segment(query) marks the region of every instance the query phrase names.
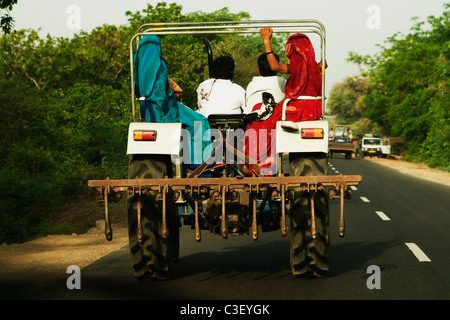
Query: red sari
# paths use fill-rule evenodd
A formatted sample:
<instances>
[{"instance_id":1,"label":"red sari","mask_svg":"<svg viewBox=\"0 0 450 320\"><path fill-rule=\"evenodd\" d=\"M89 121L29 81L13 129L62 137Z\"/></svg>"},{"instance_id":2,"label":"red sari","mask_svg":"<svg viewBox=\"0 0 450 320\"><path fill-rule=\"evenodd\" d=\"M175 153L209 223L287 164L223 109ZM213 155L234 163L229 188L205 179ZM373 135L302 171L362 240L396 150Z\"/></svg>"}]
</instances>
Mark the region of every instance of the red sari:
<instances>
[{"instance_id":1,"label":"red sari","mask_svg":"<svg viewBox=\"0 0 450 320\"><path fill-rule=\"evenodd\" d=\"M245 147L245 151L247 155L257 154L257 164L261 169L262 175L275 175L277 167L276 164L277 159L275 149L275 134L276 122L282 119L283 105L286 99L290 100L286 107L285 120L296 122L302 121L317 120L321 118L322 114L322 109L321 100L308 100L304 97L320 97L322 93L322 76L320 68L315 59L315 55L313 47L308 37L303 34L295 34L290 36L285 48L285 52L290 61L290 77L287 81L285 89L285 100L281 101L275 108L271 117L263 121L254 121L247 126L246 130L252 129L256 131L257 141L250 141L246 136ZM254 106L253 111L260 109L261 103Z\"/></svg>"}]
</instances>

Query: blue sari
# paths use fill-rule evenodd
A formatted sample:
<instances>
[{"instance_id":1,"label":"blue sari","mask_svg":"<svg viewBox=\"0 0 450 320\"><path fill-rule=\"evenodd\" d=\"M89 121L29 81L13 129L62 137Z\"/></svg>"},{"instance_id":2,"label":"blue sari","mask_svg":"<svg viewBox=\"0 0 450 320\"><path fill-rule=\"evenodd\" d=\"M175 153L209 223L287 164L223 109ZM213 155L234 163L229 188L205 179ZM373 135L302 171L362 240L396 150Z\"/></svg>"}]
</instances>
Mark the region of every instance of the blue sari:
<instances>
[{"instance_id":1,"label":"blue sari","mask_svg":"<svg viewBox=\"0 0 450 320\"><path fill-rule=\"evenodd\" d=\"M161 43L158 37L153 35L149 35L142 38L139 43L138 49L134 57L134 62L135 68L134 73L135 91L137 96L146 98L140 104L140 116L147 122L170 123L181 122L184 128L189 132L191 140L190 146L190 163L194 165L199 165L205 160L203 155L206 148L211 147L210 132L210 127L206 117L190 109L177 100L174 92L170 89L166 65L162 59L161 48ZM200 145L199 137L202 137ZM189 160L184 157L183 161Z\"/></svg>"}]
</instances>

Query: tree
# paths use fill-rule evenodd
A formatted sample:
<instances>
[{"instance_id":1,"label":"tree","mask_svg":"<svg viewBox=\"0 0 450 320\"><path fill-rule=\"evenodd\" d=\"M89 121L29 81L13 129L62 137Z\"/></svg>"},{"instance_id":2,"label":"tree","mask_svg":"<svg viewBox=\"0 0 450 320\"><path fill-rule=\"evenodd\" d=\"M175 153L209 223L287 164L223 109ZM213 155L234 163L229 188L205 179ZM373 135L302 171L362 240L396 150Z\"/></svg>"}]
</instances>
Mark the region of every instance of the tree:
<instances>
[{"instance_id":1,"label":"tree","mask_svg":"<svg viewBox=\"0 0 450 320\"><path fill-rule=\"evenodd\" d=\"M330 93L330 96L327 103L327 111L331 114L337 115L338 121L345 122L352 122L366 115L367 111L366 105L363 102L363 98L366 96L370 89L370 79L367 77L349 77L343 81L334 85Z\"/></svg>"},{"instance_id":2,"label":"tree","mask_svg":"<svg viewBox=\"0 0 450 320\"><path fill-rule=\"evenodd\" d=\"M0 155L0 243L22 242L39 235L45 235L46 222L59 215L63 204L94 193L87 186L87 180L106 177L117 178L126 178L128 161L126 150L128 124L131 119L129 42L139 26L145 22L238 20L249 18L247 13L230 13L226 8L210 13L196 12L182 15L180 5L159 3L154 7L149 5L142 12L128 13L129 23L121 26L103 25L88 33L83 32L71 38L40 37L37 30L22 30L0 35ZM201 36L177 36L165 36L162 40L164 58L167 62L170 76L184 88L183 101L188 106L195 108L196 102L195 90L200 82L208 77L206 55ZM232 54L236 61L235 81L245 85L250 77L256 73L256 59L262 48L254 45L261 42L257 36L226 36L208 37L213 47L215 55Z\"/></svg>"},{"instance_id":3,"label":"tree","mask_svg":"<svg viewBox=\"0 0 450 320\"><path fill-rule=\"evenodd\" d=\"M364 101L367 95L372 89L370 78L367 76L361 76L349 77L334 85L330 92L329 98L327 102L327 112L331 115L335 116L333 123L350 125L354 136L357 139L361 139L366 134L373 134L384 135L386 131L375 122L369 119L367 115L368 111L367 105Z\"/></svg>"},{"instance_id":4,"label":"tree","mask_svg":"<svg viewBox=\"0 0 450 320\"><path fill-rule=\"evenodd\" d=\"M172 35L168 36L161 36L163 58L167 64L169 76L183 88L182 102L189 107L196 110L197 106L197 95L195 90L200 83L208 78L208 68L207 57L202 39L204 35ZM251 17L245 12L231 13L227 7L210 13L199 11L182 15L182 6L173 3L169 5L163 1L154 6L148 4L146 9L133 13L129 11L126 12L130 25L130 29L133 33L142 25L146 23L183 22L235 21L245 20ZM256 61L259 52L264 52L260 41L255 41L255 36L244 37L236 35L207 35L206 37L211 44L215 57L222 55L230 55L235 59L236 67L234 81L245 87L251 77L256 74ZM256 42L260 46L254 46Z\"/></svg>"},{"instance_id":5,"label":"tree","mask_svg":"<svg viewBox=\"0 0 450 320\"><path fill-rule=\"evenodd\" d=\"M17 4L17 0L0 0L0 9L2 9L0 12L4 10L6 12L1 16L0 17L0 26L4 33L10 33L14 25L14 19L9 15L9 11L12 10L13 4Z\"/></svg>"},{"instance_id":6,"label":"tree","mask_svg":"<svg viewBox=\"0 0 450 320\"><path fill-rule=\"evenodd\" d=\"M446 168L450 168L450 147L449 102L448 97L450 85L449 79L450 65L450 29L449 12L450 4L446 4L442 17L429 16L427 20L428 26L423 22L416 22L407 35L396 34L386 40L384 46L380 46L382 52L372 57L362 56L352 53L348 59L368 69L362 71L370 77L372 88L363 101L367 108L367 114L370 119L376 122L391 134L402 138L406 141L407 158L417 161L425 161L428 165Z\"/></svg>"}]
</instances>

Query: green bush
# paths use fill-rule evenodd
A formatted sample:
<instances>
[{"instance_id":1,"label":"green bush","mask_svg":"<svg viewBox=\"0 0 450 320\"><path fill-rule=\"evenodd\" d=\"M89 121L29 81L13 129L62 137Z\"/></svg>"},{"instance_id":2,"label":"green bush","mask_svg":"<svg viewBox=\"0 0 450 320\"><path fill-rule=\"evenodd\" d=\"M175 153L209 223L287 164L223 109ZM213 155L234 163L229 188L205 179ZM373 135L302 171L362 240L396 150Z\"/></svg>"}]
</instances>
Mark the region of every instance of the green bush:
<instances>
[{"instance_id":1,"label":"green bush","mask_svg":"<svg viewBox=\"0 0 450 320\"><path fill-rule=\"evenodd\" d=\"M197 12L181 15L182 6L162 2L135 13L127 12L128 24L124 26L105 25L95 29L90 33L82 32L71 39L50 37L40 38L36 30L20 30L0 36L0 144L0 243L23 242L45 233L45 228L54 232L71 232L68 226L51 226L50 221L57 220L65 204L84 197L92 198L93 191L86 186L89 179L126 178L128 161L126 150L128 125L131 120L129 42L137 27L146 22L186 21L238 20L250 17L246 12L232 14L225 8L212 13ZM207 77L207 60L201 37L166 37L163 42L164 57L168 62L171 77L182 85L187 106L196 107L195 89L197 85ZM256 48L250 40L257 36L240 39L239 45L233 45L233 41L224 37L216 37L209 39L221 50L214 52L232 52L238 66L245 66L244 70L256 70L256 59L262 47ZM253 75L237 70L236 79L244 83Z\"/></svg>"}]
</instances>

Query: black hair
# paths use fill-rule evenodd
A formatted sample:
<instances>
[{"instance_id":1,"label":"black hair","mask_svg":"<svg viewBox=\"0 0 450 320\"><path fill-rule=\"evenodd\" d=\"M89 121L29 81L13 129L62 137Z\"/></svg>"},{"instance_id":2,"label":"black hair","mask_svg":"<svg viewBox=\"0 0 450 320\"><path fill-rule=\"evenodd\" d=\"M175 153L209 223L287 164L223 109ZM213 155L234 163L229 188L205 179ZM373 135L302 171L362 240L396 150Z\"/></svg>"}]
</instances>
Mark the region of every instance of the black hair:
<instances>
[{"instance_id":1,"label":"black hair","mask_svg":"<svg viewBox=\"0 0 450 320\"><path fill-rule=\"evenodd\" d=\"M257 61L258 66L261 76L273 76L277 75L277 72L271 70L269 62L268 61L267 56L265 53L260 55ZM279 57L277 54L273 53L270 54L274 54L277 60L278 61L279 61Z\"/></svg>"},{"instance_id":2,"label":"black hair","mask_svg":"<svg viewBox=\"0 0 450 320\"><path fill-rule=\"evenodd\" d=\"M217 58L216 58L213 63L212 73L211 76L212 78L221 79L225 79L232 80L234 75L235 63L233 59L229 56L222 56Z\"/></svg>"}]
</instances>

